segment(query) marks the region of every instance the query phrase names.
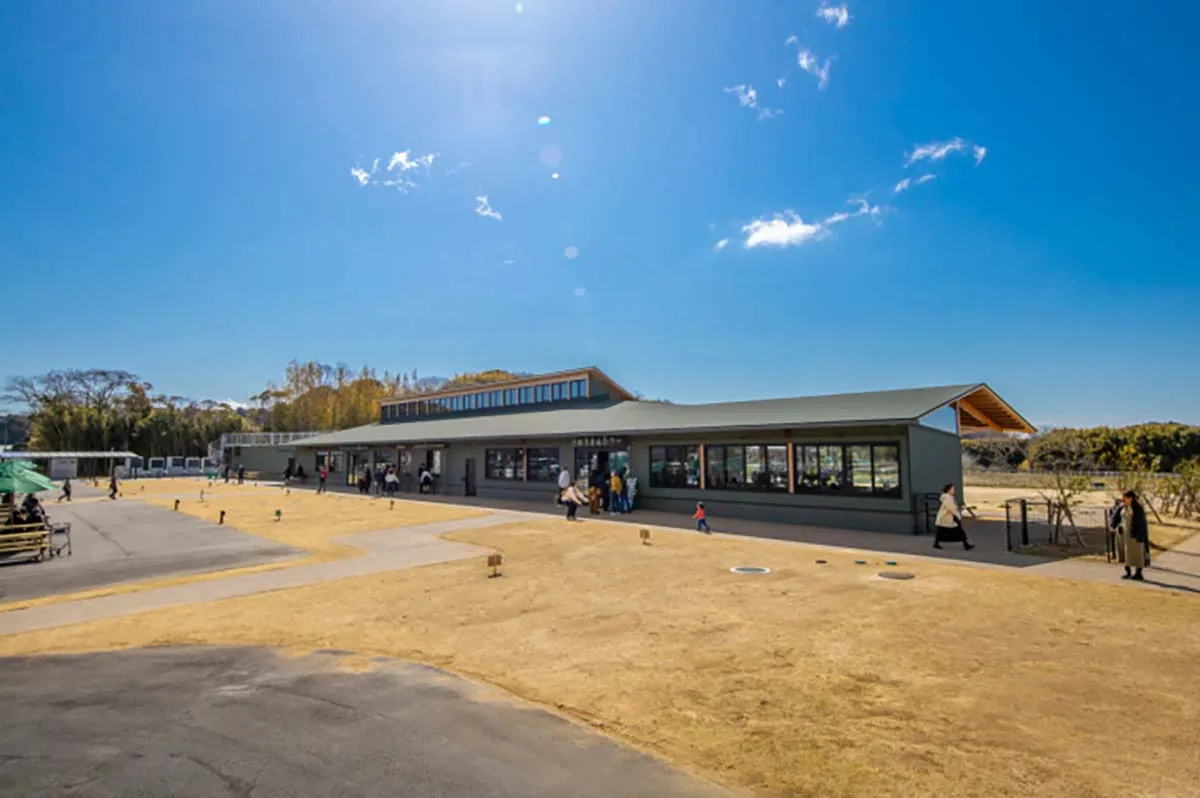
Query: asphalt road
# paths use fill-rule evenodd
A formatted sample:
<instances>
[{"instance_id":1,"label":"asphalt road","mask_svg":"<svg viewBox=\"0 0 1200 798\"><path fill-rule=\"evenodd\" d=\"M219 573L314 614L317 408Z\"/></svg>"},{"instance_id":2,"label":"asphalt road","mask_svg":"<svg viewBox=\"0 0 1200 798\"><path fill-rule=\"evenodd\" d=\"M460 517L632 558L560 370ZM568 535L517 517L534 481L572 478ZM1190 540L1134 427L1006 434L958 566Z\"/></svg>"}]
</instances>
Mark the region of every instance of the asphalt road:
<instances>
[{"instance_id":1,"label":"asphalt road","mask_svg":"<svg viewBox=\"0 0 1200 798\"><path fill-rule=\"evenodd\" d=\"M724 791L497 690L418 665L381 660L374 672L352 673L336 670L334 653L289 660L261 648L163 648L58 657L0 659L0 796L389 796L487 798L546 796L644 798L729 795Z\"/></svg>"},{"instance_id":2,"label":"asphalt road","mask_svg":"<svg viewBox=\"0 0 1200 798\"><path fill-rule=\"evenodd\" d=\"M176 512L140 502L120 499L113 501L66 503L44 502L51 522L72 524L72 555L42 562L0 561L0 601L13 601L53 594L74 592L112 584L223 569L268 562L304 554L298 550Z\"/></svg>"}]
</instances>

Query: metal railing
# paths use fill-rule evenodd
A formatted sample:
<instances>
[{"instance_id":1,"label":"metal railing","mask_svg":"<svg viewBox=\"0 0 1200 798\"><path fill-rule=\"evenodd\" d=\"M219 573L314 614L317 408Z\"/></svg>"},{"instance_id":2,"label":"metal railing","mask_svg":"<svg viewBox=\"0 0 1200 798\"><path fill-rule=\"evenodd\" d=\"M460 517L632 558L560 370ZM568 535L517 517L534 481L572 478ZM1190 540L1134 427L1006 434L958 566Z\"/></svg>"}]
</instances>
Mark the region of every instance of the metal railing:
<instances>
[{"instance_id":1,"label":"metal railing","mask_svg":"<svg viewBox=\"0 0 1200 798\"><path fill-rule=\"evenodd\" d=\"M223 449L233 446L276 446L283 445L317 436L324 433L317 431L295 431L293 432L227 433L222 435L219 446Z\"/></svg>"}]
</instances>

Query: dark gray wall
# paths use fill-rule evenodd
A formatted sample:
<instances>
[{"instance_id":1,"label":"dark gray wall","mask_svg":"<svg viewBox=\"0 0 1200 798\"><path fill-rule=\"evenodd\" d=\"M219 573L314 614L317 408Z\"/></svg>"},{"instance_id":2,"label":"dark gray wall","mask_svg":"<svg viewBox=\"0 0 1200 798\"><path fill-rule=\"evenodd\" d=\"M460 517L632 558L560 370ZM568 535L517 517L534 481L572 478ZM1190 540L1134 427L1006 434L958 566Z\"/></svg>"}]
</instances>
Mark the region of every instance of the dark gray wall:
<instances>
[{"instance_id":1,"label":"dark gray wall","mask_svg":"<svg viewBox=\"0 0 1200 798\"><path fill-rule=\"evenodd\" d=\"M954 483L960 502L963 492L962 448L958 435L914 424L908 431L910 457L909 470L912 476L911 489L915 510L918 515L918 522L923 529L925 525L923 495L927 493L939 493L946 483Z\"/></svg>"}]
</instances>

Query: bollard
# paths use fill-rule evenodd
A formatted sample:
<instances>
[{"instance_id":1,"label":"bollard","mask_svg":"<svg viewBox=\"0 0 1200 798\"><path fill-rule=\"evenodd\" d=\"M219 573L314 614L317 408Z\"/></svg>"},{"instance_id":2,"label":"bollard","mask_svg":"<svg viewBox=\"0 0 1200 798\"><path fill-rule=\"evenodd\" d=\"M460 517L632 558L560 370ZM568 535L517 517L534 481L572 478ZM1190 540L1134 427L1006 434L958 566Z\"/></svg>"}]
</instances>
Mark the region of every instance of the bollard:
<instances>
[{"instance_id":1,"label":"bollard","mask_svg":"<svg viewBox=\"0 0 1200 798\"><path fill-rule=\"evenodd\" d=\"M225 520L226 512L225 510L220 510L219 517L219 525L223 525Z\"/></svg>"},{"instance_id":2,"label":"bollard","mask_svg":"<svg viewBox=\"0 0 1200 798\"><path fill-rule=\"evenodd\" d=\"M488 555L487 566L492 569L492 571L487 578L495 578L501 576L500 567L502 564L502 555L497 553Z\"/></svg>"},{"instance_id":3,"label":"bollard","mask_svg":"<svg viewBox=\"0 0 1200 798\"><path fill-rule=\"evenodd\" d=\"M389 501L389 510L394 509L394 499Z\"/></svg>"},{"instance_id":4,"label":"bollard","mask_svg":"<svg viewBox=\"0 0 1200 798\"><path fill-rule=\"evenodd\" d=\"M180 503L180 499L175 499L174 502L174 511L178 511Z\"/></svg>"},{"instance_id":5,"label":"bollard","mask_svg":"<svg viewBox=\"0 0 1200 798\"><path fill-rule=\"evenodd\" d=\"M200 492L200 501L203 502L204 502L204 492L202 489Z\"/></svg>"},{"instance_id":6,"label":"bollard","mask_svg":"<svg viewBox=\"0 0 1200 798\"><path fill-rule=\"evenodd\" d=\"M647 528L640 528L640 538L643 545L650 545L650 530Z\"/></svg>"},{"instance_id":7,"label":"bollard","mask_svg":"<svg viewBox=\"0 0 1200 798\"><path fill-rule=\"evenodd\" d=\"M1030 546L1028 520L1028 504L1026 499L1020 499L1020 516L1021 546L1026 547Z\"/></svg>"}]
</instances>

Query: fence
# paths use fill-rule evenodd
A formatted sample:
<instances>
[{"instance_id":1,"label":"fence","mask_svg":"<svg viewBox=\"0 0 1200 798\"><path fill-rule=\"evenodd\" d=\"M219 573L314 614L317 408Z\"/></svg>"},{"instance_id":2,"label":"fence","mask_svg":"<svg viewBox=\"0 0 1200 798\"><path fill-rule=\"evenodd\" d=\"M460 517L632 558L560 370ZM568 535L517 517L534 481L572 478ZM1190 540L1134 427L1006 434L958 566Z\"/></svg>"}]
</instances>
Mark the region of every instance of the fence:
<instances>
[{"instance_id":1,"label":"fence","mask_svg":"<svg viewBox=\"0 0 1200 798\"><path fill-rule=\"evenodd\" d=\"M314 437L323 433L316 431L297 431L293 432L226 433L221 436L219 448L223 449L235 446L279 446Z\"/></svg>"}]
</instances>

